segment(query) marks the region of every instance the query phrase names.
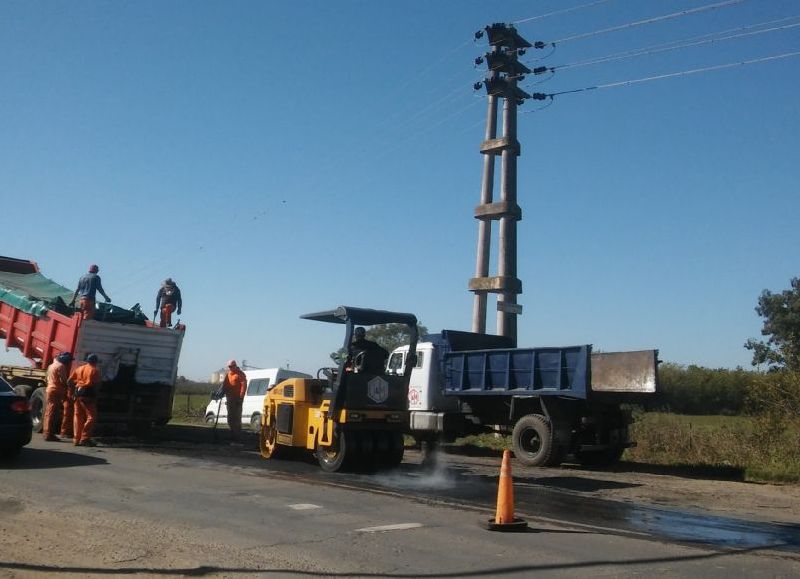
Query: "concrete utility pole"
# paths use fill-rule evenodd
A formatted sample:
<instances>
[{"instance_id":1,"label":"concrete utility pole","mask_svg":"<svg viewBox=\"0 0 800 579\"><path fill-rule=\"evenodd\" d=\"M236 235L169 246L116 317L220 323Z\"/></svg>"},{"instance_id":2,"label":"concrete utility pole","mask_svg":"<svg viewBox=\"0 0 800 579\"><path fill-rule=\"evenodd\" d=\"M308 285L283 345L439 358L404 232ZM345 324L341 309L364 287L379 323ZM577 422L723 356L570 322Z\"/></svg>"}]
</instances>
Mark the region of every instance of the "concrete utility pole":
<instances>
[{"instance_id":1,"label":"concrete utility pole","mask_svg":"<svg viewBox=\"0 0 800 579\"><path fill-rule=\"evenodd\" d=\"M517 316L523 309L517 303L517 295L522 292L522 283L517 277L517 223L522 217L522 212L517 203L517 158L520 154L520 145L517 139L517 106L531 96L517 87L518 79L531 71L517 60L518 55L532 45L520 36L513 26L497 23L485 28L491 50L485 57L488 73L484 83L477 83L476 88L485 85L489 101L485 135L480 151L484 156L484 163L480 204L475 208L475 218L479 220L479 226L475 277L469 281L469 290L474 293L472 332L486 333L487 297L489 293L497 293L497 334L509 337L515 346L517 342ZM498 234L498 263L496 276L489 276L489 258L491 251L491 223L495 220L499 221ZM500 190L500 202L493 202L495 156L501 157ZM498 98L503 98L502 136L497 139ZM485 59L478 59L476 63L481 64ZM482 30L475 37L483 37Z\"/></svg>"}]
</instances>

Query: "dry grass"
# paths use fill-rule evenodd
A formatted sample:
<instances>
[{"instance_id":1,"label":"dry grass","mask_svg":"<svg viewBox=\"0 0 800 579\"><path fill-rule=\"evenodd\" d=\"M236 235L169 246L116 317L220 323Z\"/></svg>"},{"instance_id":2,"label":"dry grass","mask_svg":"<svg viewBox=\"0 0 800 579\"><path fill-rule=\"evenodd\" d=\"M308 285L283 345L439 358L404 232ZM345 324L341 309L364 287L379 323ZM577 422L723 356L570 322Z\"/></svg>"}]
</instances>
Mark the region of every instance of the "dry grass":
<instances>
[{"instance_id":1,"label":"dry grass","mask_svg":"<svg viewBox=\"0 0 800 579\"><path fill-rule=\"evenodd\" d=\"M778 425L771 424L764 418L709 416L687 416L658 413L640 414L632 427L631 438L639 443L637 447L627 450L623 458L631 461L651 464L674 465L693 467L730 467L742 470L746 480L777 482L800 482L800 428L796 422L785 421Z\"/></svg>"}]
</instances>

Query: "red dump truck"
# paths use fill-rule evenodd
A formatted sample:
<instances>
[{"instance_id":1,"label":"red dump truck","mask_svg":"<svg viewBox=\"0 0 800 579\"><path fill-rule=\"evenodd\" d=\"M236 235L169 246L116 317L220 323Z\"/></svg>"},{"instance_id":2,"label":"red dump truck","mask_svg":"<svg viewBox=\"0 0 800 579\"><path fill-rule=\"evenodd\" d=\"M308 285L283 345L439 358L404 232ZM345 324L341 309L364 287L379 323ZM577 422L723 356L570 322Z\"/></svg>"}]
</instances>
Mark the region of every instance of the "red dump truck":
<instances>
[{"instance_id":1,"label":"red dump truck","mask_svg":"<svg viewBox=\"0 0 800 579\"><path fill-rule=\"evenodd\" d=\"M0 256L0 335L6 349L17 348L30 363L29 367L0 365L0 374L21 394L29 397L35 430L41 430L42 410L45 402L46 368L60 352L70 352L78 365L90 351L98 355L103 382L98 392L98 423L125 424L135 430L155 424L166 424L171 416L178 361L185 330L181 324L173 328L160 328L147 319L137 305L130 309L98 302L95 319L83 320L81 314L69 305L73 292L42 275L36 263L31 261Z\"/></svg>"}]
</instances>

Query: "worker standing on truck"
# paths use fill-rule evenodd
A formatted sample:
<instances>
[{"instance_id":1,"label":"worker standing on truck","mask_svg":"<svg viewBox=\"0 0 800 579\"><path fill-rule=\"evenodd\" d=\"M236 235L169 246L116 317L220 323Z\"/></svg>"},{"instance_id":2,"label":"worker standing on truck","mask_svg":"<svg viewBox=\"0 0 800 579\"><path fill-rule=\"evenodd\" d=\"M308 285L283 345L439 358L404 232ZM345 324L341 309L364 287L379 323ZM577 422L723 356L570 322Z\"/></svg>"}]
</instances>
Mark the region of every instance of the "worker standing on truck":
<instances>
[{"instance_id":1,"label":"worker standing on truck","mask_svg":"<svg viewBox=\"0 0 800 579\"><path fill-rule=\"evenodd\" d=\"M351 358L353 362L354 369L375 374L379 374L383 373L388 355L388 351L375 342L370 340L366 339L366 330L362 327L357 327L354 332L354 339L351 345ZM357 359L360 354L362 357L360 363Z\"/></svg>"},{"instance_id":2,"label":"worker standing on truck","mask_svg":"<svg viewBox=\"0 0 800 579\"><path fill-rule=\"evenodd\" d=\"M181 291L171 278L167 278L157 292L156 305L156 311L154 314L160 312L160 328L169 327L172 325L171 320L171 313L176 310L177 315L181 315L182 303Z\"/></svg>"},{"instance_id":3,"label":"worker standing on truck","mask_svg":"<svg viewBox=\"0 0 800 579\"><path fill-rule=\"evenodd\" d=\"M43 436L46 441L61 441L53 432L54 429L56 416L62 411L63 404L67 393L68 370L68 366L72 359L72 355L68 352L61 352L47 368L47 373L46 404L43 423Z\"/></svg>"},{"instance_id":4,"label":"worker standing on truck","mask_svg":"<svg viewBox=\"0 0 800 579\"><path fill-rule=\"evenodd\" d=\"M79 299L78 306L84 320L92 319L95 313L96 293L98 292L104 297L106 302L111 302L111 298L107 296L102 287L101 279L98 274L99 268L97 264L92 264L89 268L88 273L80 278L76 289L69 305L74 306L77 297Z\"/></svg>"},{"instance_id":5,"label":"worker standing on truck","mask_svg":"<svg viewBox=\"0 0 800 579\"><path fill-rule=\"evenodd\" d=\"M98 367L98 358L96 354L91 353L86 356L86 363L74 370L70 376L69 381L73 383L75 388L75 400L73 434L73 441L76 446L97 446L91 438L97 414L97 407L96 403L97 391L102 381L101 373Z\"/></svg>"},{"instance_id":6,"label":"worker standing on truck","mask_svg":"<svg viewBox=\"0 0 800 579\"><path fill-rule=\"evenodd\" d=\"M229 360L227 364L228 371L222 385L226 397L227 415L227 421L231 431L232 440L231 444L240 445L241 431L241 423L242 405L247 386L247 379L245 374L238 366L235 360Z\"/></svg>"}]
</instances>

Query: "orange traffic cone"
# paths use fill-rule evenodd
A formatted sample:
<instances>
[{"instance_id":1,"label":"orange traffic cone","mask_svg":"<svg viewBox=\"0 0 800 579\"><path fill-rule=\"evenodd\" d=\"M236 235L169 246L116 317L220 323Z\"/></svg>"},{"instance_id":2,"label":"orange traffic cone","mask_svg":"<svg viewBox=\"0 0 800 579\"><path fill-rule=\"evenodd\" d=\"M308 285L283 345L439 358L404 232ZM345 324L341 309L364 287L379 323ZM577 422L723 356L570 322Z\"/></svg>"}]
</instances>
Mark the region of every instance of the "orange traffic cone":
<instances>
[{"instance_id":1,"label":"orange traffic cone","mask_svg":"<svg viewBox=\"0 0 800 579\"><path fill-rule=\"evenodd\" d=\"M513 484L510 460L511 453L506 449L503 454L499 480L496 510L496 514L494 518L489 520L487 524L487 529L495 531L521 531L527 529L527 522L514 516L514 507Z\"/></svg>"}]
</instances>

